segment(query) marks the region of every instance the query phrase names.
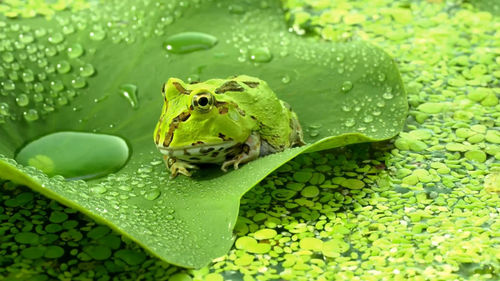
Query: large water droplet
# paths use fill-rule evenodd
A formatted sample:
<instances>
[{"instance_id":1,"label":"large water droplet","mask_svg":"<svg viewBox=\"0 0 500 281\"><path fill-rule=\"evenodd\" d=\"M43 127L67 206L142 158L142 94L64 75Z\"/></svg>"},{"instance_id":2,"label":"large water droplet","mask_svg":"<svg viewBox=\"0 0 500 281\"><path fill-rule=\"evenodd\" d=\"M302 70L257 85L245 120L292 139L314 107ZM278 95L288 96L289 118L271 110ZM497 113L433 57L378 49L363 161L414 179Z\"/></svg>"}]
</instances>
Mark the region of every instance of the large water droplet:
<instances>
[{"instance_id":1,"label":"large water droplet","mask_svg":"<svg viewBox=\"0 0 500 281\"><path fill-rule=\"evenodd\" d=\"M272 60L272 54L268 47L257 47L259 48L250 49L249 54L249 58L251 61L258 62L268 62Z\"/></svg>"},{"instance_id":2,"label":"large water droplet","mask_svg":"<svg viewBox=\"0 0 500 281\"><path fill-rule=\"evenodd\" d=\"M209 49L216 45L217 41L217 38L209 34L198 32L185 32L176 34L169 37L164 41L163 46L169 53L182 54L203 50Z\"/></svg>"},{"instance_id":3,"label":"large water droplet","mask_svg":"<svg viewBox=\"0 0 500 281\"><path fill-rule=\"evenodd\" d=\"M125 97L131 106L135 109L139 107L137 95L137 86L133 84L125 84L120 86L119 90L119 94Z\"/></svg>"},{"instance_id":4,"label":"large water droplet","mask_svg":"<svg viewBox=\"0 0 500 281\"><path fill-rule=\"evenodd\" d=\"M88 179L100 177L119 170L126 162L129 156L129 149L125 141L118 137L109 135L77 132L59 132L44 136L34 141L29 143L21 149L15 158L20 164L33 166L41 170L50 176L57 175L61 175L67 178L76 179Z\"/></svg>"}]
</instances>

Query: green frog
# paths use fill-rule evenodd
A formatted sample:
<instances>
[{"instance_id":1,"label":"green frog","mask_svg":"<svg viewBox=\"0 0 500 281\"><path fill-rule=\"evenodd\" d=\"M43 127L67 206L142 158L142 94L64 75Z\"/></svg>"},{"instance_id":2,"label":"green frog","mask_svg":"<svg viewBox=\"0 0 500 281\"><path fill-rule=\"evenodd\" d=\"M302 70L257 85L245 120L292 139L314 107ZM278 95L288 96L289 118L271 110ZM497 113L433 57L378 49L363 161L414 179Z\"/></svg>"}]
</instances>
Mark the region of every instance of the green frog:
<instances>
[{"instance_id":1,"label":"green frog","mask_svg":"<svg viewBox=\"0 0 500 281\"><path fill-rule=\"evenodd\" d=\"M173 178L180 174L191 176L191 170L198 168L196 164L207 163L221 164L221 169L226 172L231 165L236 169L242 164L266 155L304 144L302 130L297 115L291 109L288 104L278 98L265 81L257 78L245 75L224 79L212 79L202 82L186 83L176 78L170 78L162 87L164 102L161 115L154 131L154 141L157 147L163 155L165 163Z\"/></svg>"}]
</instances>

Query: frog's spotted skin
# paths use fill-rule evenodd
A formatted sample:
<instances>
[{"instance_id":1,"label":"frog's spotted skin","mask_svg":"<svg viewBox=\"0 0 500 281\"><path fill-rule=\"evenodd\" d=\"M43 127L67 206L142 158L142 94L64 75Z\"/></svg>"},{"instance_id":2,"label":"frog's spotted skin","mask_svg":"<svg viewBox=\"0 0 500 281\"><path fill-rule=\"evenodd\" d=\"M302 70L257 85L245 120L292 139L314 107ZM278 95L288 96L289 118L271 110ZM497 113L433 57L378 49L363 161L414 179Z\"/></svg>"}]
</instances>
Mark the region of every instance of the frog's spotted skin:
<instances>
[{"instance_id":1,"label":"frog's spotted skin","mask_svg":"<svg viewBox=\"0 0 500 281\"><path fill-rule=\"evenodd\" d=\"M171 78L163 87L164 103L162 112L154 134L154 140L159 150L164 156L165 162L173 177L180 173L190 176L189 170L197 167L193 164L206 163L212 163L221 164L224 171L231 165L237 170L239 163L245 163L265 155L303 144L301 127L296 115L285 102L279 100L265 82L257 78L243 75L228 79L213 79L200 83L187 84L177 78Z\"/></svg>"}]
</instances>

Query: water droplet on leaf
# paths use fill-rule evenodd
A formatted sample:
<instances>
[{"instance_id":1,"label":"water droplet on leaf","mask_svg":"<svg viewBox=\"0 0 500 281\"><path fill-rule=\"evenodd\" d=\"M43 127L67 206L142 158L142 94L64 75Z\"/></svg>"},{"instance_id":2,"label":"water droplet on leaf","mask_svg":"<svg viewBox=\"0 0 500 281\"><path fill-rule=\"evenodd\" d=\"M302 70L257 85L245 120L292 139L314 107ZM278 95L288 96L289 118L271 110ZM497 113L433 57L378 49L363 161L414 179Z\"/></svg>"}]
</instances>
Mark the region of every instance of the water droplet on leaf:
<instances>
[{"instance_id":1,"label":"water droplet on leaf","mask_svg":"<svg viewBox=\"0 0 500 281\"><path fill-rule=\"evenodd\" d=\"M60 61L56 66L58 72L62 74L67 73L71 70L71 66L67 61L63 60L64 61Z\"/></svg>"},{"instance_id":2,"label":"water droplet on leaf","mask_svg":"<svg viewBox=\"0 0 500 281\"><path fill-rule=\"evenodd\" d=\"M353 86L352 82L350 81L344 81L341 88L343 92L347 92L351 90Z\"/></svg>"},{"instance_id":3,"label":"water droplet on leaf","mask_svg":"<svg viewBox=\"0 0 500 281\"><path fill-rule=\"evenodd\" d=\"M271 61L273 56L272 55L272 54L268 47L260 47L256 48L250 49L249 54L249 59L252 61L257 62L261 62L263 63Z\"/></svg>"},{"instance_id":4,"label":"water droplet on leaf","mask_svg":"<svg viewBox=\"0 0 500 281\"><path fill-rule=\"evenodd\" d=\"M21 148L15 158L17 162L23 165L29 165L40 169L50 176L61 175L66 178L77 179L88 179L100 177L118 171L125 163L129 156L129 149L125 141L121 138L109 135L77 132L59 132L44 136L29 143L25 146Z\"/></svg>"},{"instance_id":5,"label":"water droplet on leaf","mask_svg":"<svg viewBox=\"0 0 500 281\"><path fill-rule=\"evenodd\" d=\"M148 191L144 196L147 200L153 200L157 199L160 195L160 191L155 189L155 190Z\"/></svg>"},{"instance_id":6,"label":"water droplet on leaf","mask_svg":"<svg viewBox=\"0 0 500 281\"><path fill-rule=\"evenodd\" d=\"M16 102L19 106L24 107L28 105L29 103L29 97L25 94L21 94L16 97Z\"/></svg>"},{"instance_id":7,"label":"water droplet on leaf","mask_svg":"<svg viewBox=\"0 0 500 281\"><path fill-rule=\"evenodd\" d=\"M76 43L69 47L68 47L67 51L69 59L70 58L77 58L81 56L83 54L84 50L82 46L80 44Z\"/></svg>"},{"instance_id":8,"label":"water droplet on leaf","mask_svg":"<svg viewBox=\"0 0 500 281\"><path fill-rule=\"evenodd\" d=\"M61 33L57 32L55 33L54 33L48 37L48 41L53 44L57 44L62 42L64 40L64 36Z\"/></svg>"},{"instance_id":9,"label":"water droplet on leaf","mask_svg":"<svg viewBox=\"0 0 500 281\"><path fill-rule=\"evenodd\" d=\"M209 34L198 32L184 32L182 33L176 34L169 37L164 41L163 46L166 51L170 53L183 54L203 50L209 49L216 45L217 41L217 38Z\"/></svg>"},{"instance_id":10,"label":"water droplet on leaf","mask_svg":"<svg viewBox=\"0 0 500 281\"><path fill-rule=\"evenodd\" d=\"M135 109L139 107L138 103L137 92L137 86L132 84L125 84L119 87L119 94L125 97L131 106Z\"/></svg>"},{"instance_id":11,"label":"water droplet on leaf","mask_svg":"<svg viewBox=\"0 0 500 281\"><path fill-rule=\"evenodd\" d=\"M95 70L92 64L85 64L79 68L80 74L81 76L86 77L92 76L94 74Z\"/></svg>"},{"instance_id":12,"label":"water droplet on leaf","mask_svg":"<svg viewBox=\"0 0 500 281\"><path fill-rule=\"evenodd\" d=\"M344 122L344 125L347 127L353 127L356 123L356 121L352 118L350 118L348 119Z\"/></svg>"}]
</instances>

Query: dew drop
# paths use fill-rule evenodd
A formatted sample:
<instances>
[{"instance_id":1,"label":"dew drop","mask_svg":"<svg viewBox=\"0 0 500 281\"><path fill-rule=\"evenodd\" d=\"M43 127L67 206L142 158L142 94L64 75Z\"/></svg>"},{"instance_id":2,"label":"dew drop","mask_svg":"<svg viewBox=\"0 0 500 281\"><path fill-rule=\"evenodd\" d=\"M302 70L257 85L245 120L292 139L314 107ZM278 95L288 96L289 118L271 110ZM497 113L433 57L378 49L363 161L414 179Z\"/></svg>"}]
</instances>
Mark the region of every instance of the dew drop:
<instances>
[{"instance_id":1,"label":"dew drop","mask_svg":"<svg viewBox=\"0 0 500 281\"><path fill-rule=\"evenodd\" d=\"M31 122L35 121L39 119L39 115L37 110L35 109L30 109L27 111L23 112L24 117L26 121Z\"/></svg>"},{"instance_id":2,"label":"dew drop","mask_svg":"<svg viewBox=\"0 0 500 281\"><path fill-rule=\"evenodd\" d=\"M16 87L14 82L10 80L6 80L6 81L2 83L3 89L9 91L11 91L15 89Z\"/></svg>"},{"instance_id":3,"label":"dew drop","mask_svg":"<svg viewBox=\"0 0 500 281\"><path fill-rule=\"evenodd\" d=\"M383 94L383 98L388 100L393 98L393 94L390 92L386 92Z\"/></svg>"},{"instance_id":4,"label":"dew drop","mask_svg":"<svg viewBox=\"0 0 500 281\"><path fill-rule=\"evenodd\" d=\"M58 92L62 91L64 89L64 85L63 84L60 80L50 81L50 86L53 91Z\"/></svg>"},{"instance_id":5,"label":"dew drop","mask_svg":"<svg viewBox=\"0 0 500 281\"><path fill-rule=\"evenodd\" d=\"M161 194L159 190L155 189L155 190L148 191L144 196L147 200L153 200L157 199L160 195Z\"/></svg>"},{"instance_id":6,"label":"dew drop","mask_svg":"<svg viewBox=\"0 0 500 281\"><path fill-rule=\"evenodd\" d=\"M58 132L44 136L29 143L20 149L14 160L21 164L33 166L41 170L50 176L60 175L70 179L88 179L100 177L117 171L123 167L129 156L129 149L125 141L117 136L79 132Z\"/></svg>"},{"instance_id":7,"label":"dew drop","mask_svg":"<svg viewBox=\"0 0 500 281\"><path fill-rule=\"evenodd\" d=\"M62 42L64 39L64 37L61 33L57 32L48 37L48 41L53 44L57 44Z\"/></svg>"},{"instance_id":8,"label":"dew drop","mask_svg":"<svg viewBox=\"0 0 500 281\"><path fill-rule=\"evenodd\" d=\"M86 82L85 78L79 76L72 78L71 83L73 88L78 89L82 88L86 86Z\"/></svg>"},{"instance_id":9,"label":"dew drop","mask_svg":"<svg viewBox=\"0 0 500 281\"><path fill-rule=\"evenodd\" d=\"M9 115L9 105L6 103L0 103L0 115L7 116Z\"/></svg>"},{"instance_id":10,"label":"dew drop","mask_svg":"<svg viewBox=\"0 0 500 281\"><path fill-rule=\"evenodd\" d=\"M291 81L291 79L289 75L284 75L281 79L282 83L287 84Z\"/></svg>"},{"instance_id":11,"label":"dew drop","mask_svg":"<svg viewBox=\"0 0 500 281\"><path fill-rule=\"evenodd\" d=\"M129 185L121 185L118 187L120 190L127 191L131 191L133 188Z\"/></svg>"},{"instance_id":12,"label":"dew drop","mask_svg":"<svg viewBox=\"0 0 500 281\"><path fill-rule=\"evenodd\" d=\"M256 48L250 49L249 54L249 58L251 61L264 63L272 60L272 54L268 47L260 47Z\"/></svg>"},{"instance_id":13,"label":"dew drop","mask_svg":"<svg viewBox=\"0 0 500 281\"><path fill-rule=\"evenodd\" d=\"M57 49L52 46L49 46L44 49L45 54L50 57L57 55Z\"/></svg>"},{"instance_id":14,"label":"dew drop","mask_svg":"<svg viewBox=\"0 0 500 281\"><path fill-rule=\"evenodd\" d=\"M16 102L19 106L24 107L28 105L29 103L29 97L25 94L21 94L16 97Z\"/></svg>"},{"instance_id":15,"label":"dew drop","mask_svg":"<svg viewBox=\"0 0 500 281\"><path fill-rule=\"evenodd\" d=\"M76 43L69 47L68 47L67 51L69 59L70 58L77 58L83 55L84 50L82 46L80 44Z\"/></svg>"},{"instance_id":16,"label":"dew drop","mask_svg":"<svg viewBox=\"0 0 500 281\"><path fill-rule=\"evenodd\" d=\"M95 70L92 64L85 64L79 68L80 74L81 76L86 77L92 76L95 72Z\"/></svg>"},{"instance_id":17,"label":"dew drop","mask_svg":"<svg viewBox=\"0 0 500 281\"><path fill-rule=\"evenodd\" d=\"M381 82L385 81L386 77L387 76L383 73L379 73L377 77L380 82Z\"/></svg>"},{"instance_id":18,"label":"dew drop","mask_svg":"<svg viewBox=\"0 0 500 281\"><path fill-rule=\"evenodd\" d=\"M59 106L63 106L67 104L68 102L67 98L63 96L59 97L58 97L56 101Z\"/></svg>"},{"instance_id":19,"label":"dew drop","mask_svg":"<svg viewBox=\"0 0 500 281\"><path fill-rule=\"evenodd\" d=\"M370 115L368 115L364 117L363 120L365 123L369 123L373 121L373 117Z\"/></svg>"},{"instance_id":20,"label":"dew drop","mask_svg":"<svg viewBox=\"0 0 500 281\"><path fill-rule=\"evenodd\" d=\"M34 41L34 39L33 35L32 35L28 33L21 33L23 34L19 34L19 40L23 43L28 44L26 43L30 43Z\"/></svg>"},{"instance_id":21,"label":"dew drop","mask_svg":"<svg viewBox=\"0 0 500 281\"><path fill-rule=\"evenodd\" d=\"M170 53L179 54L191 53L192 52L209 49L216 45L217 41L217 38L209 34L198 32L184 32L173 35L169 37L164 41L163 46L166 51Z\"/></svg>"},{"instance_id":22,"label":"dew drop","mask_svg":"<svg viewBox=\"0 0 500 281\"><path fill-rule=\"evenodd\" d=\"M124 84L120 86L119 90L119 94L126 98L129 103L132 107L132 108L136 109L140 106L138 105L137 90L137 86L133 84Z\"/></svg>"},{"instance_id":23,"label":"dew drop","mask_svg":"<svg viewBox=\"0 0 500 281\"><path fill-rule=\"evenodd\" d=\"M46 29L42 28L38 28L40 29L36 29L34 33L36 37L40 38L41 37L45 36L47 32Z\"/></svg>"},{"instance_id":24,"label":"dew drop","mask_svg":"<svg viewBox=\"0 0 500 281\"><path fill-rule=\"evenodd\" d=\"M351 90L353 86L353 83L350 81L344 81L341 88L343 92L347 92Z\"/></svg>"},{"instance_id":25,"label":"dew drop","mask_svg":"<svg viewBox=\"0 0 500 281\"><path fill-rule=\"evenodd\" d=\"M90 39L95 41L99 41L103 40L106 36L106 34L105 30L101 29L102 28L97 28L90 32L89 35Z\"/></svg>"},{"instance_id":26,"label":"dew drop","mask_svg":"<svg viewBox=\"0 0 500 281\"><path fill-rule=\"evenodd\" d=\"M235 4L233 4L228 7L229 12L233 14L244 14L245 12L245 8L243 6Z\"/></svg>"},{"instance_id":27,"label":"dew drop","mask_svg":"<svg viewBox=\"0 0 500 281\"><path fill-rule=\"evenodd\" d=\"M381 108L385 106L385 102L382 100L380 101L379 101L375 104L379 107L381 107Z\"/></svg>"},{"instance_id":28,"label":"dew drop","mask_svg":"<svg viewBox=\"0 0 500 281\"><path fill-rule=\"evenodd\" d=\"M38 103L38 102L42 102L44 98L42 94L37 92L33 94L33 100Z\"/></svg>"},{"instance_id":29,"label":"dew drop","mask_svg":"<svg viewBox=\"0 0 500 281\"><path fill-rule=\"evenodd\" d=\"M64 61L60 61L56 66L57 71L62 74L67 73L71 70L71 66L68 61L62 60Z\"/></svg>"},{"instance_id":30,"label":"dew drop","mask_svg":"<svg viewBox=\"0 0 500 281\"><path fill-rule=\"evenodd\" d=\"M347 105L343 105L342 108L342 110L346 112L349 112L353 109L351 107Z\"/></svg>"},{"instance_id":31,"label":"dew drop","mask_svg":"<svg viewBox=\"0 0 500 281\"><path fill-rule=\"evenodd\" d=\"M101 185L97 185L91 188L90 189L91 192L98 194L102 194L106 192L107 192L107 191L106 187L105 187Z\"/></svg>"},{"instance_id":32,"label":"dew drop","mask_svg":"<svg viewBox=\"0 0 500 281\"><path fill-rule=\"evenodd\" d=\"M65 25L62 29L63 33L67 35L70 34L74 33L75 31L75 29L73 25Z\"/></svg>"},{"instance_id":33,"label":"dew drop","mask_svg":"<svg viewBox=\"0 0 500 281\"><path fill-rule=\"evenodd\" d=\"M38 82L35 82L33 86L34 91L38 93L40 93L44 91L44 87L42 83Z\"/></svg>"},{"instance_id":34,"label":"dew drop","mask_svg":"<svg viewBox=\"0 0 500 281\"><path fill-rule=\"evenodd\" d=\"M2 58L5 62L10 63L14 61L14 55L10 52L4 52L1 57L2 57Z\"/></svg>"},{"instance_id":35,"label":"dew drop","mask_svg":"<svg viewBox=\"0 0 500 281\"><path fill-rule=\"evenodd\" d=\"M350 118L348 119L344 122L344 125L347 127L353 127L356 123L356 121L352 118Z\"/></svg>"},{"instance_id":36,"label":"dew drop","mask_svg":"<svg viewBox=\"0 0 500 281\"><path fill-rule=\"evenodd\" d=\"M34 81L34 74L32 70L28 69L24 71L23 70L22 76L22 80L25 82L30 82Z\"/></svg>"},{"instance_id":37,"label":"dew drop","mask_svg":"<svg viewBox=\"0 0 500 281\"><path fill-rule=\"evenodd\" d=\"M314 130L309 133L310 137L317 137L319 134L319 132L315 130Z\"/></svg>"}]
</instances>

